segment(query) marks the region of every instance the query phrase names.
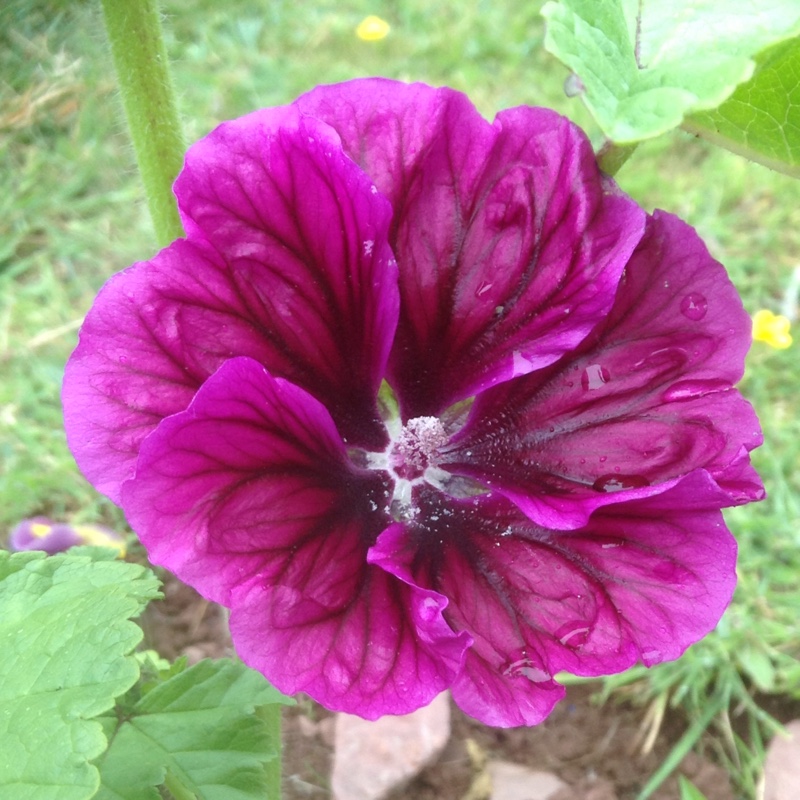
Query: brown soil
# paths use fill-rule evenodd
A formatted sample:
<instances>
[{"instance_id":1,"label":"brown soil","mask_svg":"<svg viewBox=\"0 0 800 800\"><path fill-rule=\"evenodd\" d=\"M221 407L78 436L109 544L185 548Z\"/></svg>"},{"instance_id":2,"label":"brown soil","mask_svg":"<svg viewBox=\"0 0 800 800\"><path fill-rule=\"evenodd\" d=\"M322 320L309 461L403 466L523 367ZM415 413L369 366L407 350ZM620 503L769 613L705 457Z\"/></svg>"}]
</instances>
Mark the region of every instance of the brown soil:
<instances>
[{"instance_id":1,"label":"brown soil","mask_svg":"<svg viewBox=\"0 0 800 800\"><path fill-rule=\"evenodd\" d=\"M686 727L678 717L668 717L650 753L641 755L643 710L609 702L602 707L592 702L590 687L573 687L545 723L537 727L505 730L488 728L470 719L453 706L453 731L448 745L438 761L423 771L413 782L392 795L391 800L488 800L481 776L488 758L509 761L556 774L569 785L552 800L633 800L650 775L657 769ZM192 590L171 578L166 578L165 599L151 604L142 620L147 642L169 660L185 653L192 663L206 657L231 655L224 610L199 598ZM284 720L284 800L303 800L330 797L329 780L333 747L333 716L309 699L299 698L297 706L286 709ZM709 758L692 753L682 762L681 769L710 800L737 800L726 772ZM652 795L653 800L680 800L675 776Z\"/></svg>"}]
</instances>

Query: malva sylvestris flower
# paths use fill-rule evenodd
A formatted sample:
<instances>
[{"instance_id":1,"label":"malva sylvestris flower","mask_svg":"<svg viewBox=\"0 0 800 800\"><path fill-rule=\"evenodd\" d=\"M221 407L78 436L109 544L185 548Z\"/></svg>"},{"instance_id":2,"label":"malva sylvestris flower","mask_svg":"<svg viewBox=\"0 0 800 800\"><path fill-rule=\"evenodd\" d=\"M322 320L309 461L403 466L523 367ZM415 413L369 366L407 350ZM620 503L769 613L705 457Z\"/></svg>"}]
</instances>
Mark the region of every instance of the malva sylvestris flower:
<instances>
[{"instance_id":1,"label":"malva sylvestris flower","mask_svg":"<svg viewBox=\"0 0 800 800\"><path fill-rule=\"evenodd\" d=\"M511 726L541 722L565 691L553 678L560 670L589 677L674 658L713 628L733 594L736 548L719 509L763 496L747 454L762 441L755 413L735 388L750 341L750 320L728 278L691 228L666 212L648 216L599 171L587 137L566 119L546 109L522 107L503 111L491 125L457 91L369 78L315 89L291 104L228 121L191 147L174 187L187 236L109 280L90 310L65 373L64 400L69 442L88 480L122 506L154 563L165 566L207 598L230 608L231 634L240 657L287 694L304 691L326 706L371 718L413 711L447 688L463 711L490 725Z\"/></svg>"}]
</instances>

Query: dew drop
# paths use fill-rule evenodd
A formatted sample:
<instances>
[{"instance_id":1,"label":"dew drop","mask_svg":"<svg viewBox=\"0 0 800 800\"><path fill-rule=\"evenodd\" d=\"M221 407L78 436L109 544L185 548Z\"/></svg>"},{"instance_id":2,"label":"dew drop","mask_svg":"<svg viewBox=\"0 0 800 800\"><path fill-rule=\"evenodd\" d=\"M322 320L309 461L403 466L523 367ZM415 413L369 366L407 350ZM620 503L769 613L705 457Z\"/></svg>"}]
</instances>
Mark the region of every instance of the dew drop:
<instances>
[{"instance_id":1,"label":"dew drop","mask_svg":"<svg viewBox=\"0 0 800 800\"><path fill-rule=\"evenodd\" d=\"M479 298L491 290L493 286L493 283L483 280L478 286L475 291L475 296Z\"/></svg>"},{"instance_id":2,"label":"dew drop","mask_svg":"<svg viewBox=\"0 0 800 800\"><path fill-rule=\"evenodd\" d=\"M440 606L434 597L428 597L423 600L419 610L424 620L429 621L434 620L440 612Z\"/></svg>"},{"instance_id":3,"label":"dew drop","mask_svg":"<svg viewBox=\"0 0 800 800\"><path fill-rule=\"evenodd\" d=\"M657 662L661 660L662 656L661 651L654 649L642 652L642 658L643 662L648 666Z\"/></svg>"},{"instance_id":4,"label":"dew drop","mask_svg":"<svg viewBox=\"0 0 800 800\"><path fill-rule=\"evenodd\" d=\"M611 493L628 489L632 489L644 487L650 485L649 481L643 477L636 475L614 474L608 474L600 477L593 483L592 487L595 491L607 493Z\"/></svg>"},{"instance_id":5,"label":"dew drop","mask_svg":"<svg viewBox=\"0 0 800 800\"><path fill-rule=\"evenodd\" d=\"M667 402L671 402L701 397L716 392L724 391L730 388L730 384L724 380L716 379L710 379L708 380L693 380L679 381L668 388L662 395L663 400Z\"/></svg>"},{"instance_id":6,"label":"dew drop","mask_svg":"<svg viewBox=\"0 0 800 800\"><path fill-rule=\"evenodd\" d=\"M552 676L542 669L534 665L530 659L526 658L522 658L508 663L501 668L504 676L515 678L519 677L523 677L535 683L540 683L550 681Z\"/></svg>"},{"instance_id":7,"label":"dew drop","mask_svg":"<svg viewBox=\"0 0 800 800\"><path fill-rule=\"evenodd\" d=\"M129 361L128 357L124 355L120 355L118 359L120 364L122 365L126 365Z\"/></svg>"},{"instance_id":8,"label":"dew drop","mask_svg":"<svg viewBox=\"0 0 800 800\"><path fill-rule=\"evenodd\" d=\"M642 359L633 364L632 370L644 369L653 370L658 374L665 374L670 371L677 371L682 369L686 364L688 360L688 354L686 350L680 347L674 346L661 348L650 353Z\"/></svg>"},{"instance_id":9,"label":"dew drop","mask_svg":"<svg viewBox=\"0 0 800 800\"><path fill-rule=\"evenodd\" d=\"M607 369L598 364L590 364L584 370L581 377L581 384L584 390L589 391L598 389L607 383L610 379L610 375Z\"/></svg>"},{"instance_id":10,"label":"dew drop","mask_svg":"<svg viewBox=\"0 0 800 800\"><path fill-rule=\"evenodd\" d=\"M602 456L600 457L599 458L599 462L602 463L606 462L608 458L607 456Z\"/></svg>"},{"instance_id":11,"label":"dew drop","mask_svg":"<svg viewBox=\"0 0 800 800\"><path fill-rule=\"evenodd\" d=\"M680 309L683 315L689 319L695 321L699 321L705 317L708 309L708 304L707 300L702 294L696 293L690 293L683 298L680 304Z\"/></svg>"},{"instance_id":12,"label":"dew drop","mask_svg":"<svg viewBox=\"0 0 800 800\"><path fill-rule=\"evenodd\" d=\"M559 627L554 633L555 637L559 640L562 645L574 649L582 647L586 642L589 636L590 628L581 620L566 623Z\"/></svg>"}]
</instances>

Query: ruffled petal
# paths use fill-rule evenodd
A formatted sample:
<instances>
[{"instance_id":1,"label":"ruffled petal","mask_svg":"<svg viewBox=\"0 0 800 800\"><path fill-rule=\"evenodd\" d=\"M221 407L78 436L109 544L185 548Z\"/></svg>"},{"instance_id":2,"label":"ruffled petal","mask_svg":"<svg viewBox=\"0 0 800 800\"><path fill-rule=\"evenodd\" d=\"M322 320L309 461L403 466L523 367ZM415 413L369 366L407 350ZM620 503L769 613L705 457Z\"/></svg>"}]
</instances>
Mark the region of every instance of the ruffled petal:
<instances>
[{"instance_id":1,"label":"ruffled petal","mask_svg":"<svg viewBox=\"0 0 800 800\"><path fill-rule=\"evenodd\" d=\"M649 223L646 236L628 265L612 313L576 351L549 368L489 390L476 399L469 422L445 456L446 469L475 478L512 499L535 522L555 529L583 526L595 508L630 497L643 497L662 490L698 467L707 470L728 493L731 504L762 498L764 492L756 475L747 468L748 452L761 443L760 426L752 408L731 385L742 376L745 353L750 343L750 321L722 266L712 259L693 229L673 216L658 211Z\"/></svg>"},{"instance_id":2,"label":"ruffled petal","mask_svg":"<svg viewBox=\"0 0 800 800\"><path fill-rule=\"evenodd\" d=\"M517 108L499 114L493 126L483 120L464 95L448 90L376 79L318 88L298 101L298 107L325 120L341 134L345 150L364 168L392 203L395 212L390 240L400 266L401 315L389 366L389 380L398 395L405 418L439 413L449 405L493 385L546 366L577 346L610 309L622 270L644 231L645 214L598 171L590 144L581 131L564 118L546 109Z\"/></svg>"},{"instance_id":3,"label":"ruffled petal","mask_svg":"<svg viewBox=\"0 0 800 800\"><path fill-rule=\"evenodd\" d=\"M148 262L140 263L113 278L101 292L82 327L80 344L68 364L63 392L68 440L84 473L102 491L118 501L120 483L132 474L140 442L164 417L185 409L199 385L229 357L249 356L310 392L327 406L343 436L354 445L379 448L385 443L375 399L384 371L398 316L397 268L387 240L391 208L364 173L342 151L335 133L327 126L292 109L270 109L222 125L190 149L176 189L189 239L176 241Z\"/></svg>"},{"instance_id":4,"label":"ruffled petal","mask_svg":"<svg viewBox=\"0 0 800 800\"><path fill-rule=\"evenodd\" d=\"M564 692L552 677L562 670L587 677L622 671L640 660L647 665L675 658L714 627L731 598L735 584L736 545L716 507L708 500L716 488L706 473L698 472L657 496L608 506L596 512L585 527L572 531L552 531L534 525L510 503L496 495L457 501L432 492L422 498L415 534L418 542L439 541L437 557L420 558L416 580L448 597L445 617L455 631L467 630L474 640L463 671L451 690L459 707L484 723L501 726L529 725L541 722Z\"/></svg>"},{"instance_id":5,"label":"ruffled petal","mask_svg":"<svg viewBox=\"0 0 800 800\"><path fill-rule=\"evenodd\" d=\"M373 718L386 713L406 713L426 703L451 682L463 658L465 636L451 632L440 616L445 601L432 590L418 588L406 575L366 563L370 546L391 522L381 510L387 505L387 485L381 473L361 471L351 465L332 419L323 406L301 388L269 374L253 359L238 358L227 361L200 389L187 409L164 420L142 444L136 475L123 486L123 508L154 562L167 568L206 597L231 608L231 633L238 654L285 693L304 691L329 707Z\"/></svg>"}]
</instances>

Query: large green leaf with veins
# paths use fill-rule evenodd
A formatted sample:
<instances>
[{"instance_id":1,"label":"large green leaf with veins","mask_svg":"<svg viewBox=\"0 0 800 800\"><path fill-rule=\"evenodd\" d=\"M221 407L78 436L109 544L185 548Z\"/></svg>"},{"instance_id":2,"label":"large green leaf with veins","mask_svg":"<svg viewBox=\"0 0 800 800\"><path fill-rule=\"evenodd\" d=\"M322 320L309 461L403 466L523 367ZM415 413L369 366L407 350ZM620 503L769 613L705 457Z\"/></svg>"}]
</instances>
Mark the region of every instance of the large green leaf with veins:
<instances>
[{"instance_id":1,"label":"large green leaf with veins","mask_svg":"<svg viewBox=\"0 0 800 800\"><path fill-rule=\"evenodd\" d=\"M680 124L687 114L716 108L731 95L737 85L749 79L754 71L753 55L769 46L800 33L800 2L794 0L602 0L564 0L546 3L542 12L547 21L545 47L571 69L580 83L580 94L607 137L618 144L630 144L665 133Z\"/></svg>"},{"instance_id":2,"label":"large green leaf with veins","mask_svg":"<svg viewBox=\"0 0 800 800\"><path fill-rule=\"evenodd\" d=\"M142 638L142 630L131 621L158 592L158 580L142 566L111 560L107 553L81 554L71 553L53 556L33 552L12 554L0 550L0 770L0 797L16 800L84 800L93 796L99 784L98 769L88 762L104 751L107 742L100 723L92 718L111 709L117 696L125 692L138 679L139 669L130 653Z\"/></svg>"},{"instance_id":3,"label":"large green leaf with veins","mask_svg":"<svg viewBox=\"0 0 800 800\"><path fill-rule=\"evenodd\" d=\"M800 177L800 38L794 38L767 49L756 57L757 68L751 80L737 88L731 97L715 110L690 116L683 125L686 129L751 159L788 174Z\"/></svg>"},{"instance_id":4,"label":"large green leaf with veins","mask_svg":"<svg viewBox=\"0 0 800 800\"><path fill-rule=\"evenodd\" d=\"M166 782L174 795L205 800L265 800L265 764L278 755L268 729L255 710L259 706L293 702L278 692L259 674L240 663L224 659L217 661L202 661L184 672L168 675L166 680L151 688L127 709L123 703L116 717L108 717L103 720L111 745L98 760L102 784L95 800L158 800L161 796L156 787Z\"/></svg>"}]
</instances>

